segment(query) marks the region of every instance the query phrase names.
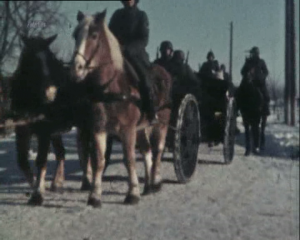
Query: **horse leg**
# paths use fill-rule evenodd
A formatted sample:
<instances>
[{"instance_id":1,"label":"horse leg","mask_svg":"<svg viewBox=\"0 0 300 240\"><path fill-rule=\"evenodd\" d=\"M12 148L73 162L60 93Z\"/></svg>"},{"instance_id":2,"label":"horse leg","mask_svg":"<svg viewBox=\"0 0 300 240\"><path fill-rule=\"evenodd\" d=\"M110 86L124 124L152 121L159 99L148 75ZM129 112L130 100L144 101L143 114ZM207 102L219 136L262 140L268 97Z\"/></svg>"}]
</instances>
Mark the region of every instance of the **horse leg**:
<instances>
[{"instance_id":1,"label":"horse leg","mask_svg":"<svg viewBox=\"0 0 300 240\"><path fill-rule=\"evenodd\" d=\"M246 121L244 121L245 133L245 141L246 145L245 156L249 156L251 150L250 139L250 134L249 123Z\"/></svg>"},{"instance_id":2,"label":"horse leg","mask_svg":"<svg viewBox=\"0 0 300 240\"><path fill-rule=\"evenodd\" d=\"M16 137L16 141L17 159L18 165L21 170L24 174L26 179L32 189L34 186L34 175L31 169L28 157L28 152L30 147L30 143L31 135L30 128L27 126L17 126L15 129Z\"/></svg>"},{"instance_id":3,"label":"horse leg","mask_svg":"<svg viewBox=\"0 0 300 240\"><path fill-rule=\"evenodd\" d=\"M55 175L50 189L55 192L58 191L62 190L63 185L65 178L64 172L65 156L65 149L63 143L61 134L56 136L53 136L51 140L54 151L56 157L57 165Z\"/></svg>"},{"instance_id":4,"label":"horse leg","mask_svg":"<svg viewBox=\"0 0 300 240\"><path fill-rule=\"evenodd\" d=\"M151 182L153 192L157 192L161 190L162 186L161 167L161 161L163 154L164 147L166 142L166 138L168 129L166 125L159 125L158 127L154 129L153 136L153 142L152 146L153 150L153 157L154 161L153 162Z\"/></svg>"},{"instance_id":5,"label":"horse leg","mask_svg":"<svg viewBox=\"0 0 300 240\"><path fill-rule=\"evenodd\" d=\"M105 165L104 172L105 172L110 162L110 159L112 151L113 142L113 138L112 136L108 136L107 139L106 149L105 156Z\"/></svg>"},{"instance_id":6,"label":"horse leg","mask_svg":"<svg viewBox=\"0 0 300 240\"><path fill-rule=\"evenodd\" d=\"M261 127L260 138L260 149L262 152L265 148L265 130L267 118L267 116L263 116L262 119Z\"/></svg>"},{"instance_id":7,"label":"horse leg","mask_svg":"<svg viewBox=\"0 0 300 240\"><path fill-rule=\"evenodd\" d=\"M93 176L92 187L88 200L87 204L92 206L95 207L101 207L102 182L102 176L105 165L105 158L106 144L107 136L105 132L102 132L98 133L93 133L92 139L91 158L91 163L93 172Z\"/></svg>"},{"instance_id":8,"label":"horse leg","mask_svg":"<svg viewBox=\"0 0 300 240\"><path fill-rule=\"evenodd\" d=\"M146 134L146 130L136 133L139 135L137 137L139 145L139 150L141 154L142 154L144 158L145 174L145 181L144 190L142 195L147 195L151 193L151 171L153 163L152 160L152 153L151 146ZM126 165L126 159L123 160L125 160L124 162Z\"/></svg>"},{"instance_id":9,"label":"horse leg","mask_svg":"<svg viewBox=\"0 0 300 240\"><path fill-rule=\"evenodd\" d=\"M139 202L140 198L139 183L136 171L136 159L135 154L136 136L136 132L135 128L133 128L123 132L122 136L122 140L124 152L124 154L126 162L129 179L128 183L129 187L127 195L124 201L125 204L136 204Z\"/></svg>"},{"instance_id":10,"label":"horse leg","mask_svg":"<svg viewBox=\"0 0 300 240\"><path fill-rule=\"evenodd\" d=\"M43 195L45 191L45 180L47 165L46 167L47 161L48 152L50 145L50 135L46 134L42 136L38 134L38 153L36 161L37 170L37 179L35 188L33 194L32 193L30 200L29 198L28 204L33 205L42 205L43 199Z\"/></svg>"},{"instance_id":11,"label":"horse leg","mask_svg":"<svg viewBox=\"0 0 300 240\"><path fill-rule=\"evenodd\" d=\"M89 157L90 137L88 132L83 130L77 129L77 134L76 138L77 142L77 147L79 158L81 168L83 172L82 180L81 191L89 191L91 188L91 178L92 173L91 166L91 162Z\"/></svg>"},{"instance_id":12,"label":"horse leg","mask_svg":"<svg viewBox=\"0 0 300 240\"><path fill-rule=\"evenodd\" d=\"M259 123L258 121L254 121L251 127L252 134L253 138L253 153L257 154L259 151Z\"/></svg>"}]
</instances>

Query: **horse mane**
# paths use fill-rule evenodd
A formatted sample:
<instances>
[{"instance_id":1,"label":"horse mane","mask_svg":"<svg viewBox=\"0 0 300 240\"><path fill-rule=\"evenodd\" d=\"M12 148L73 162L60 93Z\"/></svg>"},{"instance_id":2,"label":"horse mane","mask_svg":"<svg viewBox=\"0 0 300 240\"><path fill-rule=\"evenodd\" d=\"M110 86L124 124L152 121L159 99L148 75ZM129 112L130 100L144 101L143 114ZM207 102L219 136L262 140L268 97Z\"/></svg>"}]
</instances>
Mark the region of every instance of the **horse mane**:
<instances>
[{"instance_id":1,"label":"horse mane","mask_svg":"<svg viewBox=\"0 0 300 240\"><path fill-rule=\"evenodd\" d=\"M122 54L120 45L117 39L114 35L110 30L107 24L105 19L104 18L103 25L103 30L105 35L107 39L107 43L109 47L110 51L111 59L115 68L119 70L123 70L124 63L123 56Z\"/></svg>"}]
</instances>

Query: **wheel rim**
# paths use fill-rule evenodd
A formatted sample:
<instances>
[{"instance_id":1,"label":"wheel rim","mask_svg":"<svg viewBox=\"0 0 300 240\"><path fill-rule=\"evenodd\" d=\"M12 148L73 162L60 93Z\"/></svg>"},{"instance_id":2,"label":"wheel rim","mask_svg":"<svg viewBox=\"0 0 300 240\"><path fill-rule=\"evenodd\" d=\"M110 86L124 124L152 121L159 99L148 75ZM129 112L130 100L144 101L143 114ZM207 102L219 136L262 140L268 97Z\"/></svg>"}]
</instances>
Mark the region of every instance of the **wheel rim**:
<instances>
[{"instance_id":1,"label":"wheel rim","mask_svg":"<svg viewBox=\"0 0 300 240\"><path fill-rule=\"evenodd\" d=\"M226 129L226 135L224 153L225 161L229 162L232 161L234 153L235 135L235 129L236 121L234 111L234 99L231 99L229 103L228 104L227 114Z\"/></svg>"},{"instance_id":2,"label":"wheel rim","mask_svg":"<svg viewBox=\"0 0 300 240\"><path fill-rule=\"evenodd\" d=\"M194 160L198 158L197 157L200 137L199 139L199 119L197 105L195 102L191 102L191 103L187 105L184 111L180 132L180 139L179 137L180 145L180 157L182 165L182 168L184 176L189 177L193 175L197 161Z\"/></svg>"}]
</instances>

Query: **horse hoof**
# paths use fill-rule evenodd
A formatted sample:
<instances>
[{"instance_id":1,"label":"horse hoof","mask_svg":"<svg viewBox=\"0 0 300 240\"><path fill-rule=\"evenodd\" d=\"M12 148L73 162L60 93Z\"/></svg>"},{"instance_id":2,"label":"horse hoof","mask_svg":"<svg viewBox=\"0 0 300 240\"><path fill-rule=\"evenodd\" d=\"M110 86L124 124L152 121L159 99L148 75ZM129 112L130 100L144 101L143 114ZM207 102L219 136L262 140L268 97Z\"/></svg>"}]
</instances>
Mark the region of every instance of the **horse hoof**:
<instances>
[{"instance_id":1,"label":"horse hoof","mask_svg":"<svg viewBox=\"0 0 300 240\"><path fill-rule=\"evenodd\" d=\"M101 200L97 198L93 197L90 197L88 200L87 205L90 206L94 207L95 208L101 208Z\"/></svg>"},{"instance_id":2,"label":"horse hoof","mask_svg":"<svg viewBox=\"0 0 300 240\"><path fill-rule=\"evenodd\" d=\"M162 187L162 183L160 182L156 184L153 184L152 187L152 193L156 193L160 191L161 191Z\"/></svg>"},{"instance_id":3,"label":"horse hoof","mask_svg":"<svg viewBox=\"0 0 300 240\"><path fill-rule=\"evenodd\" d=\"M151 189L149 185L148 185L144 187L144 190L142 194L144 196L150 195L151 193Z\"/></svg>"},{"instance_id":4,"label":"horse hoof","mask_svg":"<svg viewBox=\"0 0 300 240\"><path fill-rule=\"evenodd\" d=\"M255 148L253 151L253 154L258 155L259 153L259 148Z\"/></svg>"},{"instance_id":5,"label":"horse hoof","mask_svg":"<svg viewBox=\"0 0 300 240\"><path fill-rule=\"evenodd\" d=\"M138 204L138 203L140 199L139 197L132 195L127 195L124 201L125 204L132 205Z\"/></svg>"},{"instance_id":6,"label":"horse hoof","mask_svg":"<svg viewBox=\"0 0 300 240\"><path fill-rule=\"evenodd\" d=\"M90 191L92 187L92 185L87 181L83 181L80 189L82 191Z\"/></svg>"},{"instance_id":7,"label":"horse hoof","mask_svg":"<svg viewBox=\"0 0 300 240\"><path fill-rule=\"evenodd\" d=\"M248 150L247 149L244 155L247 156L251 155L250 154L250 151Z\"/></svg>"},{"instance_id":8,"label":"horse hoof","mask_svg":"<svg viewBox=\"0 0 300 240\"><path fill-rule=\"evenodd\" d=\"M59 193L63 193L63 189L62 185L60 186L56 186L58 185L53 184L50 189L51 192Z\"/></svg>"},{"instance_id":9,"label":"horse hoof","mask_svg":"<svg viewBox=\"0 0 300 240\"><path fill-rule=\"evenodd\" d=\"M35 206L41 206L43 202L43 198L41 194L39 193L33 193L31 197L28 202L28 205Z\"/></svg>"}]
</instances>

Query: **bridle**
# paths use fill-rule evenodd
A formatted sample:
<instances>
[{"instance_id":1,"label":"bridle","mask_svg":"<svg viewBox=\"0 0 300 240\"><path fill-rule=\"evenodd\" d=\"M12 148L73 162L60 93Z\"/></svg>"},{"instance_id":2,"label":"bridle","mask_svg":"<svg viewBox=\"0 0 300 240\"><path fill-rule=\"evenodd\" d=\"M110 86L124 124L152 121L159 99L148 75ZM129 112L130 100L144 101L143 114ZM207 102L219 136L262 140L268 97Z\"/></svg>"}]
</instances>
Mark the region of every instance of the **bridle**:
<instances>
[{"instance_id":1,"label":"bridle","mask_svg":"<svg viewBox=\"0 0 300 240\"><path fill-rule=\"evenodd\" d=\"M84 62L85 60L85 64L84 68L89 70L90 69L94 69L100 67L100 66L96 66L92 67L90 66L91 62L93 59L96 53L97 52L100 45L100 41L97 41L97 44L89 59L86 59L84 55L82 54L77 50L74 52L73 60L78 55L83 58ZM111 63L110 61L109 63L103 64L100 65L102 66L103 65L107 65Z\"/></svg>"},{"instance_id":2,"label":"bridle","mask_svg":"<svg viewBox=\"0 0 300 240\"><path fill-rule=\"evenodd\" d=\"M111 79L106 83L101 86L100 87L102 94L102 100L98 99L98 101L112 102L117 101L129 100L131 98L125 94L105 93L104 94L105 89L107 89L111 83L115 80L117 75L117 71L114 71L114 73ZM98 39L97 44L91 55L89 59L86 59L86 57L78 51L76 50L74 53L73 58L74 60L77 55L81 57L82 57L85 62L84 69L89 70L91 69L95 71L96 70L100 69L108 65L113 63L113 61L111 60L107 62L105 62L96 66L90 66L90 65L96 54L98 50L100 45L100 41ZM91 72L88 74L92 74Z\"/></svg>"},{"instance_id":3,"label":"bridle","mask_svg":"<svg viewBox=\"0 0 300 240\"><path fill-rule=\"evenodd\" d=\"M90 66L90 65L96 54L98 50L100 45L100 41L98 39L95 49L93 50L91 55L89 59L85 59L87 58L77 50L74 53L73 58L74 60L77 55L81 57L82 57L85 62L84 69L89 70L95 70L100 69L107 65L112 64L112 61L105 62L96 66ZM110 80L110 81L102 86L103 87L107 88L112 82L115 78L117 74L116 72L115 72L113 77ZM72 64L72 61L71 62Z\"/></svg>"}]
</instances>

